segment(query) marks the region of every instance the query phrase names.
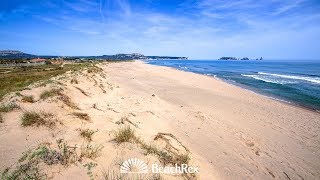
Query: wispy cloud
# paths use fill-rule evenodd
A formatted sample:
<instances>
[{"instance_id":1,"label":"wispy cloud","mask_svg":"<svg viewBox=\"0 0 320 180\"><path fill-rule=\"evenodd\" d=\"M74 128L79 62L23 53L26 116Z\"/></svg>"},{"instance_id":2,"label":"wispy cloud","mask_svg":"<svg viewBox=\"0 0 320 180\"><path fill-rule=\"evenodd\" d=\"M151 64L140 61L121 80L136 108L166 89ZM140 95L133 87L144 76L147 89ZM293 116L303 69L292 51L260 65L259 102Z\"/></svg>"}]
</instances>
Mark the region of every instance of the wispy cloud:
<instances>
[{"instance_id":1,"label":"wispy cloud","mask_svg":"<svg viewBox=\"0 0 320 180\"><path fill-rule=\"evenodd\" d=\"M125 15L127 15L127 16L131 15L131 8L130 4L128 0L115 0L116 2L119 6Z\"/></svg>"},{"instance_id":2,"label":"wispy cloud","mask_svg":"<svg viewBox=\"0 0 320 180\"><path fill-rule=\"evenodd\" d=\"M88 43L95 47L94 50L101 48L117 51L140 51L141 53L152 54L185 55L193 57L215 57L227 54L264 53L256 48L265 43L265 49L276 47L279 40L292 44L295 36L299 41L304 43L299 36L304 35L312 39L310 34L320 32L320 14L317 10L320 5L312 3L308 0L272 0L268 1L242 0L237 1L229 0L189 0L169 6L177 9L168 8L165 4L160 4L156 7L151 5L156 1L143 1L135 2L128 0L43 0L39 0L39 3L28 6L28 4L16 6L25 9L24 16L29 16L33 20L44 23L52 28L56 28L84 38L89 41ZM314 41L320 37L314 35ZM273 44L269 38L275 38ZM175 0L169 3L177 3ZM277 51L279 56L282 54Z\"/></svg>"},{"instance_id":3,"label":"wispy cloud","mask_svg":"<svg viewBox=\"0 0 320 180\"><path fill-rule=\"evenodd\" d=\"M285 3L274 11L273 14L273 15L277 15L287 12L291 10L299 7L305 0L293 0L288 2L284 1Z\"/></svg>"}]
</instances>

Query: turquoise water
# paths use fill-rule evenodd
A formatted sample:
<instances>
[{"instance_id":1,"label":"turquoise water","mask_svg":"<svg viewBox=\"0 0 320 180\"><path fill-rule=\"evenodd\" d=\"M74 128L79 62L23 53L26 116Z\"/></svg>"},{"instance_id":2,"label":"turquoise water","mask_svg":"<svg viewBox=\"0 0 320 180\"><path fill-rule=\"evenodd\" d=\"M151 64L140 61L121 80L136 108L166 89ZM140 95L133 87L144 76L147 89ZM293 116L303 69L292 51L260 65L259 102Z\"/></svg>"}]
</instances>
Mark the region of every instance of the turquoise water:
<instances>
[{"instance_id":1,"label":"turquoise water","mask_svg":"<svg viewBox=\"0 0 320 180\"><path fill-rule=\"evenodd\" d=\"M254 91L272 97L309 108L316 110L320 110L320 62L310 62L294 61L290 62L282 61L240 61L198 60L154 60L152 61L145 61L149 64L172 67L180 70L189 71L216 77Z\"/></svg>"}]
</instances>

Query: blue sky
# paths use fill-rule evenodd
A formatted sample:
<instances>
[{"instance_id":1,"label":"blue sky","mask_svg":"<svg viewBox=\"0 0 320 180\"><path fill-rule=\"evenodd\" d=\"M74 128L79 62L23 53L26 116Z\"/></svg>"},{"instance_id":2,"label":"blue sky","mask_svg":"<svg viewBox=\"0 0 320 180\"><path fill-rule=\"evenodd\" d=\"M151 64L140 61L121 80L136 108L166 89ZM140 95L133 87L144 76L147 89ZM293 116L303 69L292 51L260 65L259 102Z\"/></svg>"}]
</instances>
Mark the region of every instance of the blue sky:
<instances>
[{"instance_id":1,"label":"blue sky","mask_svg":"<svg viewBox=\"0 0 320 180\"><path fill-rule=\"evenodd\" d=\"M218 58L222 56L251 57L263 57L271 59L320 59L320 0L184 0L52 0L2 0L0 4L0 49L14 49L34 54L45 55L95 55L138 52L147 55L158 55L187 56L193 59L207 59Z\"/></svg>"}]
</instances>

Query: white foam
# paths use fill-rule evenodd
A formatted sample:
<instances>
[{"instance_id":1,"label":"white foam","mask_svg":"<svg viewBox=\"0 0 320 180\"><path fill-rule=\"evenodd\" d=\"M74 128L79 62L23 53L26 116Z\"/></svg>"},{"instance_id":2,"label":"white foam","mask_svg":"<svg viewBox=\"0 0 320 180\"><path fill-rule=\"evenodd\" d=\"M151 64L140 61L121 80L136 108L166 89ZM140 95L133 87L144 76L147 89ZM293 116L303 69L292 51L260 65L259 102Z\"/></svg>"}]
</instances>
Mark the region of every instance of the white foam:
<instances>
[{"instance_id":1,"label":"white foam","mask_svg":"<svg viewBox=\"0 0 320 180\"><path fill-rule=\"evenodd\" d=\"M284 79L271 77L270 76L260 75L252 75L240 74L245 77L249 77L254 78L254 79L259 80L270 83L281 84L289 84L298 83L295 81L289 81Z\"/></svg>"},{"instance_id":2,"label":"white foam","mask_svg":"<svg viewBox=\"0 0 320 180\"><path fill-rule=\"evenodd\" d=\"M179 68L184 69L188 69L188 68L184 66L180 66L179 64Z\"/></svg>"},{"instance_id":3,"label":"white foam","mask_svg":"<svg viewBox=\"0 0 320 180\"><path fill-rule=\"evenodd\" d=\"M298 76L290 75L276 74L272 73L258 72L258 74L263 75L272 76L284 78L288 79L301 80L310 82L318 84L320 84L320 78L318 77L314 77Z\"/></svg>"}]
</instances>

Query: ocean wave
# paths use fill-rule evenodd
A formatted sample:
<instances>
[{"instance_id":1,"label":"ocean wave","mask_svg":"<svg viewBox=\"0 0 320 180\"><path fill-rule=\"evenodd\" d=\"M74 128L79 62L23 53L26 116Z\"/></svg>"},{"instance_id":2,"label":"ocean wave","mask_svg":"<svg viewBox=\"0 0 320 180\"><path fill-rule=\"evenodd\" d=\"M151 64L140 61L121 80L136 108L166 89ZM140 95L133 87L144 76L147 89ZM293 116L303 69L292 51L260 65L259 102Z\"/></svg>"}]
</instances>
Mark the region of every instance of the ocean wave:
<instances>
[{"instance_id":1,"label":"ocean wave","mask_svg":"<svg viewBox=\"0 0 320 180\"><path fill-rule=\"evenodd\" d=\"M245 77L249 77L254 79L259 80L270 83L279 84L290 84L299 83L296 81L292 81L288 80L290 81L284 79L271 77L270 76L260 75L256 75L240 74Z\"/></svg>"},{"instance_id":2,"label":"ocean wave","mask_svg":"<svg viewBox=\"0 0 320 180\"><path fill-rule=\"evenodd\" d=\"M210 76L213 76L214 78L218 77L214 74L208 73L204 75Z\"/></svg>"},{"instance_id":3,"label":"ocean wave","mask_svg":"<svg viewBox=\"0 0 320 180\"><path fill-rule=\"evenodd\" d=\"M300 76L290 75L276 74L272 73L258 72L258 74L262 75L271 76L283 78L288 79L298 80L307 81L313 83L320 84L320 78L318 77L314 77Z\"/></svg>"},{"instance_id":4,"label":"ocean wave","mask_svg":"<svg viewBox=\"0 0 320 180\"><path fill-rule=\"evenodd\" d=\"M185 66L181 66L179 65L177 66L181 69L187 69L189 68Z\"/></svg>"}]
</instances>

